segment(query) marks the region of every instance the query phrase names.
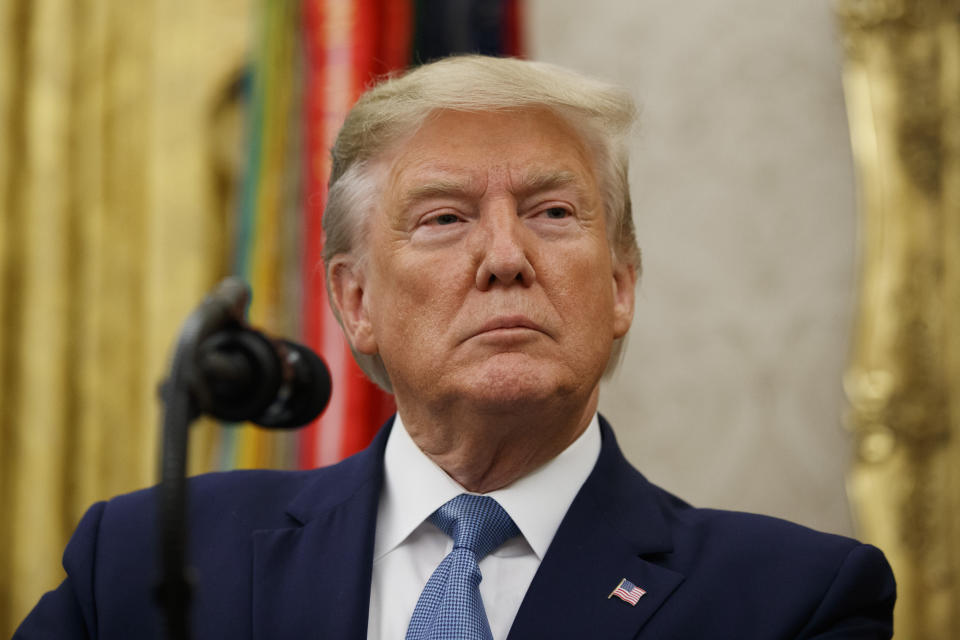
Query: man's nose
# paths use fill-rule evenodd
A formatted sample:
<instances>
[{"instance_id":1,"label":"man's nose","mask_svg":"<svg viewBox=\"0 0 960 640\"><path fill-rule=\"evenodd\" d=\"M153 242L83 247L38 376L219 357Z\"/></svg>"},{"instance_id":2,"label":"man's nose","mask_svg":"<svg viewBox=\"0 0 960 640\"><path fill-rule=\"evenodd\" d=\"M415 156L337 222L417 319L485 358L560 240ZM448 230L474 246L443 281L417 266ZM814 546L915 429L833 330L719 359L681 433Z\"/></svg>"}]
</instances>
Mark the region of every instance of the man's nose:
<instances>
[{"instance_id":1,"label":"man's nose","mask_svg":"<svg viewBox=\"0 0 960 640\"><path fill-rule=\"evenodd\" d=\"M479 290L485 291L498 284L509 286L515 284L529 286L535 281L535 270L529 259L525 228L514 207L503 206L489 212L481 226L480 261L476 276L476 285Z\"/></svg>"}]
</instances>

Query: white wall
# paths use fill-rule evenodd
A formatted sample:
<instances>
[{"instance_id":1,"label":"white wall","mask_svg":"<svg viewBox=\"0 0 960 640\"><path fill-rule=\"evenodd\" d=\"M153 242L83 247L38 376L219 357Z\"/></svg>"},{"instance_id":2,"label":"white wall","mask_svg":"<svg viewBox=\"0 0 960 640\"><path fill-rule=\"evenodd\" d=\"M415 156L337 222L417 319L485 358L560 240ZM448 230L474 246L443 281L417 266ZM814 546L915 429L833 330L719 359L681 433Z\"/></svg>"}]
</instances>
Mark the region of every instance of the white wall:
<instances>
[{"instance_id":1,"label":"white wall","mask_svg":"<svg viewBox=\"0 0 960 640\"><path fill-rule=\"evenodd\" d=\"M574 68L627 86L643 108L632 151L634 214L645 264L626 360L617 377L606 385L600 404L632 461L652 480L695 504L769 513L840 534L852 532L842 478L850 455L847 435L841 425L844 403L841 380L852 322L855 279L855 221L854 185L840 78L841 49L828 0L683 0L527 0L528 56Z\"/></svg>"}]
</instances>

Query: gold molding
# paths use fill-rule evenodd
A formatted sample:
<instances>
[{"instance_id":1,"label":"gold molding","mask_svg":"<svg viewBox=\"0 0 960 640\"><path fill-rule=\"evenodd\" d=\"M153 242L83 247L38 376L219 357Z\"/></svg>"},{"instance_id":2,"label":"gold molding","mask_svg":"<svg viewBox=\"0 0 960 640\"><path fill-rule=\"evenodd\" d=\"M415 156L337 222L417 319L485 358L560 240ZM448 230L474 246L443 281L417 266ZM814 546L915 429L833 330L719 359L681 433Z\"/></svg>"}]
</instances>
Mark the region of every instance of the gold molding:
<instances>
[{"instance_id":1,"label":"gold molding","mask_svg":"<svg viewBox=\"0 0 960 640\"><path fill-rule=\"evenodd\" d=\"M859 183L861 234L861 275L858 316L851 357L844 384L850 406L847 423L856 440L856 457L849 476L849 491L862 538L883 548L894 568L900 592L895 616L896 636L918 640L960 638L960 448L956 442L960 426L960 115L960 3L955 0L841 0L836 6L845 49L844 84L853 150Z\"/></svg>"}]
</instances>

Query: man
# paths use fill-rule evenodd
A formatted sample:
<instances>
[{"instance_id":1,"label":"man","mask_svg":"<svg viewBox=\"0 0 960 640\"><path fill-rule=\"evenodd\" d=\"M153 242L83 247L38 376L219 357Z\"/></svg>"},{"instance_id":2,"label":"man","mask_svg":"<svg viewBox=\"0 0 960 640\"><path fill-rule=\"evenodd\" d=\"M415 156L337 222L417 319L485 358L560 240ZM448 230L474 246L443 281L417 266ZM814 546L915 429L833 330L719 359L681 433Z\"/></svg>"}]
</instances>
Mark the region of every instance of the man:
<instances>
[{"instance_id":1,"label":"man","mask_svg":"<svg viewBox=\"0 0 960 640\"><path fill-rule=\"evenodd\" d=\"M371 89L352 109L337 141L325 220L327 288L357 359L370 377L395 394L398 412L369 449L334 467L306 472L244 472L204 476L191 483L192 561L199 575L192 611L195 637L317 638L889 638L895 587L879 550L766 517L693 508L647 482L620 454L609 425L596 415L599 379L614 363L631 322L640 261L631 221L624 140L634 117L633 103L617 89L554 67L522 61L463 56L434 63ZM150 600L153 498L142 491L94 506L81 523L63 558L69 576L25 621L17 637L148 638L160 624Z\"/></svg>"}]
</instances>

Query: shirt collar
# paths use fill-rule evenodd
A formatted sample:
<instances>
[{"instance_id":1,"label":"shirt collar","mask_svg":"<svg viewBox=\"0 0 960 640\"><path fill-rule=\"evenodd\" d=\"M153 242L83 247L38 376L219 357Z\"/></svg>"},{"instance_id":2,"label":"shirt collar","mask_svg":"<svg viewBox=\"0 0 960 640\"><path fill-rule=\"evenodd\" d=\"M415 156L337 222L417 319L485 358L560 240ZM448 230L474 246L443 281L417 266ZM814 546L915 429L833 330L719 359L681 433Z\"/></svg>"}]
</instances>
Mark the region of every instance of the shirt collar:
<instances>
[{"instance_id":1,"label":"shirt collar","mask_svg":"<svg viewBox=\"0 0 960 640\"><path fill-rule=\"evenodd\" d=\"M601 441L598 419L595 413L589 425L580 436L554 459L508 486L489 493L509 514L538 558L542 560L561 522L578 491L592 470L599 456ZM374 559L378 559L404 542L409 535L438 508L457 495L467 491L424 454L411 438L398 414L395 419L386 447L384 459L384 483L379 504Z\"/></svg>"}]
</instances>

